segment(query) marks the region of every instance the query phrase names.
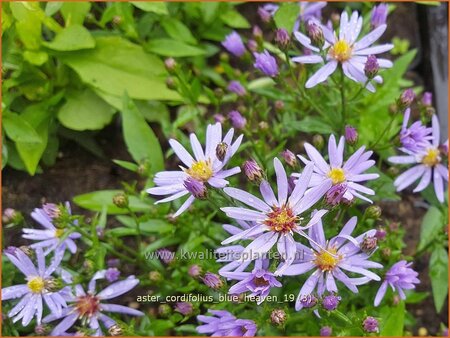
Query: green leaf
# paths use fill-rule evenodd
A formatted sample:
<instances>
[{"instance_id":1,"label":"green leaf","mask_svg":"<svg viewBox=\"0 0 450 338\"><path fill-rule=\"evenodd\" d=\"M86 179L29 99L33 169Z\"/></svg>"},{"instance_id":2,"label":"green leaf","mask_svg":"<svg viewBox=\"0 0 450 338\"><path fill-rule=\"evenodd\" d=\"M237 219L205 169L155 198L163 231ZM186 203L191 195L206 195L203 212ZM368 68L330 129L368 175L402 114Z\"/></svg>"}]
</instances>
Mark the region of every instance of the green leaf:
<instances>
[{"instance_id":1,"label":"green leaf","mask_svg":"<svg viewBox=\"0 0 450 338\"><path fill-rule=\"evenodd\" d=\"M103 36L95 38L96 46L94 49L74 52L59 56L60 59L70 67L75 70L82 80L97 91L105 92L107 95L114 96L121 98L126 90L132 99L151 100L180 100L179 94L174 91L168 89L165 83L167 73L161 60L155 56L144 52L141 46L132 43L118 36Z\"/></svg>"},{"instance_id":2,"label":"green leaf","mask_svg":"<svg viewBox=\"0 0 450 338\"><path fill-rule=\"evenodd\" d=\"M73 25L82 25L86 16L89 12L91 7L91 2L64 2L61 8L61 12L65 22L66 27Z\"/></svg>"},{"instance_id":3,"label":"green leaf","mask_svg":"<svg viewBox=\"0 0 450 338\"><path fill-rule=\"evenodd\" d=\"M318 117L307 116L303 120L299 121L291 121L289 126L285 126L295 130L310 133L330 134L333 132L333 128L328 124L323 121Z\"/></svg>"},{"instance_id":4,"label":"green leaf","mask_svg":"<svg viewBox=\"0 0 450 338\"><path fill-rule=\"evenodd\" d=\"M171 39L161 38L159 39L154 39L150 41L146 44L146 49L156 54L164 56L179 57L187 57L203 55L206 53L205 50L197 47L195 47L181 41L173 40Z\"/></svg>"},{"instance_id":5,"label":"green leaf","mask_svg":"<svg viewBox=\"0 0 450 338\"><path fill-rule=\"evenodd\" d=\"M50 49L58 51L71 51L94 48L95 46L95 41L88 30L82 26L77 24L78 25L72 25L63 29L61 32L56 35L53 41L49 42L44 42L43 45Z\"/></svg>"},{"instance_id":6,"label":"green leaf","mask_svg":"<svg viewBox=\"0 0 450 338\"><path fill-rule=\"evenodd\" d=\"M180 21L174 18L167 18L161 22L164 29L169 36L174 39L191 44L197 44L197 41L193 35L188 27Z\"/></svg>"},{"instance_id":7,"label":"green leaf","mask_svg":"<svg viewBox=\"0 0 450 338\"><path fill-rule=\"evenodd\" d=\"M6 135L12 140L16 142L41 143L42 141L40 137L36 131L27 120L26 120L20 115L13 113L4 114L2 122Z\"/></svg>"},{"instance_id":8,"label":"green leaf","mask_svg":"<svg viewBox=\"0 0 450 338\"><path fill-rule=\"evenodd\" d=\"M430 258L429 269L429 275L431 280L433 297L435 305L436 310L438 313L441 311L447 297L448 291L448 254L447 250L442 247L437 247L432 253Z\"/></svg>"},{"instance_id":9,"label":"green leaf","mask_svg":"<svg viewBox=\"0 0 450 338\"><path fill-rule=\"evenodd\" d=\"M136 2L131 2L134 6L144 11L148 12L152 12L158 14L164 15L168 15L169 13L168 14L167 4L164 2L156 2L134 1Z\"/></svg>"},{"instance_id":10,"label":"green leaf","mask_svg":"<svg viewBox=\"0 0 450 338\"><path fill-rule=\"evenodd\" d=\"M134 172L138 172L136 171L140 168L139 167L136 163L120 160L113 160L113 162L121 167Z\"/></svg>"},{"instance_id":11,"label":"green leaf","mask_svg":"<svg viewBox=\"0 0 450 338\"><path fill-rule=\"evenodd\" d=\"M169 223L166 221L159 219L150 219L140 223L140 229L142 233L146 233L151 234L157 233L161 234L170 232L174 229L174 225ZM136 225L134 219L128 216L116 216L117 220L121 223L130 228L136 229Z\"/></svg>"},{"instance_id":12,"label":"green leaf","mask_svg":"<svg viewBox=\"0 0 450 338\"><path fill-rule=\"evenodd\" d=\"M220 19L227 25L233 28L243 28L241 29L250 28L251 26L249 22L248 22L246 18L242 16L239 12L234 9L230 9L220 15Z\"/></svg>"},{"instance_id":13,"label":"green leaf","mask_svg":"<svg viewBox=\"0 0 450 338\"><path fill-rule=\"evenodd\" d=\"M66 102L60 109L58 113L58 118L62 125L70 129L79 131L86 130L97 130L101 129L106 125L110 123L115 111L113 108L100 98L92 91L86 88L84 91L79 91L69 92L66 97Z\"/></svg>"},{"instance_id":14,"label":"green leaf","mask_svg":"<svg viewBox=\"0 0 450 338\"><path fill-rule=\"evenodd\" d=\"M128 210L119 208L113 204L112 200L115 195L123 192L120 190L101 190L75 196L73 199L74 203L83 208L94 211L101 212L106 205L108 214L128 214ZM151 206L147 203L141 200L135 196L129 196L129 205L130 209L136 212L145 212L150 210Z\"/></svg>"},{"instance_id":15,"label":"green leaf","mask_svg":"<svg viewBox=\"0 0 450 338\"><path fill-rule=\"evenodd\" d=\"M133 101L126 95L124 95L123 103L122 116L123 135L129 152L135 161L138 162L147 159L151 165L151 172L156 172L164 169L164 160L162 151L158 140L150 127L145 120L143 116L137 108Z\"/></svg>"},{"instance_id":16,"label":"green leaf","mask_svg":"<svg viewBox=\"0 0 450 338\"><path fill-rule=\"evenodd\" d=\"M368 173L376 173L380 176L377 179L369 181L365 184L376 192L376 194L370 198L374 201L384 201L388 200L392 201L396 201L400 200L400 196L397 193L395 187L393 183L393 179L380 170L375 166L369 169Z\"/></svg>"},{"instance_id":17,"label":"green leaf","mask_svg":"<svg viewBox=\"0 0 450 338\"><path fill-rule=\"evenodd\" d=\"M428 210L424 217L422 221L420 235L420 239L418 247L418 250L422 250L427 246L435 239L437 235L441 233L443 227L445 226L443 216L441 212L437 207L431 206Z\"/></svg>"},{"instance_id":18,"label":"green leaf","mask_svg":"<svg viewBox=\"0 0 450 338\"><path fill-rule=\"evenodd\" d=\"M45 14L48 16L52 16L58 12L61 8L63 6L63 2L56 1L54 2L47 2L45 6Z\"/></svg>"},{"instance_id":19,"label":"green leaf","mask_svg":"<svg viewBox=\"0 0 450 338\"><path fill-rule=\"evenodd\" d=\"M383 318L381 325L381 329L380 336L402 336L403 334L404 326L405 304L402 300L396 306L388 308L388 311L385 311L385 315Z\"/></svg>"},{"instance_id":20,"label":"green leaf","mask_svg":"<svg viewBox=\"0 0 450 338\"><path fill-rule=\"evenodd\" d=\"M297 20L299 13L299 7L298 3L283 3L276 12L274 16L274 20L277 28L282 28L286 29L291 34L294 26L296 20Z\"/></svg>"}]
</instances>

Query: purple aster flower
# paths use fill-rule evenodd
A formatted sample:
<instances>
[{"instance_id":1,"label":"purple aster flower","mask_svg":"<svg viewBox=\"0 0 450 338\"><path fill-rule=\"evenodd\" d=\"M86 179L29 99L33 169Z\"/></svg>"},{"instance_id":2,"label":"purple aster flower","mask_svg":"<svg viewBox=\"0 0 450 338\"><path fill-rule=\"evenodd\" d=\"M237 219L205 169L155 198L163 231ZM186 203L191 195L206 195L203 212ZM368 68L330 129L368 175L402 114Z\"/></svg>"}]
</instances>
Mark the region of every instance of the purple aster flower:
<instances>
[{"instance_id":1,"label":"purple aster flower","mask_svg":"<svg viewBox=\"0 0 450 338\"><path fill-rule=\"evenodd\" d=\"M323 1L312 2L308 1L298 1L299 6L299 10L298 17L293 27L293 31L299 30L301 22L307 22L312 19L320 19L322 15L321 11L327 4L327 2ZM268 22L270 21L270 17L275 15L279 7L278 5L272 4L268 4L261 7L261 14L259 9L258 13L263 21Z\"/></svg>"},{"instance_id":2,"label":"purple aster flower","mask_svg":"<svg viewBox=\"0 0 450 338\"><path fill-rule=\"evenodd\" d=\"M75 294L66 297L66 300L71 303L67 308L63 309L62 314L58 315L53 313L45 317L43 322L48 323L58 319L62 319L52 330L51 335L56 336L67 335L66 331L70 329L78 320L85 322L94 332L94 336L103 336L102 330L99 322L101 322L104 326L108 330L116 324L114 320L103 313L108 312L119 313L136 316L140 316L144 315L142 312L122 305L112 304L108 304L103 301L117 297L127 292L135 287L140 282L134 276L130 276L126 279L110 285L98 293L96 291L96 281L105 278L106 270L101 270L94 275L88 286L88 292L85 292L81 285L75 285Z\"/></svg>"},{"instance_id":3,"label":"purple aster flower","mask_svg":"<svg viewBox=\"0 0 450 338\"><path fill-rule=\"evenodd\" d=\"M14 250L14 253L5 251L4 253L9 260L24 274L26 280L26 284L21 284L8 287L2 289L2 301L21 298L19 302L11 309L7 315L15 323L22 318L22 326L27 326L36 316L37 325L41 324L43 309L43 301L53 313L59 316L67 305L61 291L54 292L56 280L52 275L59 266L63 256L62 250L56 253L50 265L47 267L42 249L38 247L36 253L37 266L35 266L29 257L19 249Z\"/></svg>"},{"instance_id":4,"label":"purple aster flower","mask_svg":"<svg viewBox=\"0 0 450 338\"><path fill-rule=\"evenodd\" d=\"M177 217L189 207L194 202L195 198L186 187L184 183L189 177L208 184L213 187L218 188L223 188L229 183L225 178L240 172L240 168L236 167L226 170L223 169L230 159L237 151L242 140L242 135L238 137L234 143L232 142L234 131L232 128L222 139L222 127L219 122L214 125L208 125L206 135L206 146L204 151L197 137L193 132L190 136L190 140L195 158L195 160L191 155L179 142L173 139L169 140L171 146L175 153L185 165L180 171L168 171L158 172L155 176L154 181L157 186L147 189L147 192L154 195L170 195L170 196L156 202L156 204L172 201L189 194L190 195L173 217ZM218 144L223 142L228 146L227 151L222 162L217 158L216 151Z\"/></svg>"},{"instance_id":5,"label":"purple aster flower","mask_svg":"<svg viewBox=\"0 0 450 338\"><path fill-rule=\"evenodd\" d=\"M278 66L276 62L276 59L266 50L265 50L261 53L254 52L253 54L255 58L255 60L254 67L258 69L266 75L271 77L275 77L278 73Z\"/></svg>"},{"instance_id":6,"label":"purple aster flower","mask_svg":"<svg viewBox=\"0 0 450 338\"><path fill-rule=\"evenodd\" d=\"M240 262L262 258L277 242L277 250L285 262L274 274L281 274L283 270L293 262L296 256L296 243L293 236L295 232L306 238L310 237L303 231L317 223L327 211L322 209L316 213L306 222L301 215L318 201L323 195L322 191L315 188L305 194L314 168L312 164L306 166L291 194L288 194L288 181L286 172L279 159L275 158L274 163L275 172L277 177L278 197L277 199L268 181L263 180L260 185L260 191L264 201L245 191L234 188L227 188L223 191L234 199L251 207L252 209L241 207L226 207L221 209L229 217L239 220L250 221L256 223L252 227L228 238L221 244L226 244L243 239L250 239L253 241L243 250Z\"/></svg>"},{"instance_id":7,"label":"purple aster flower","mask_svg":"<svg viewBox=\"0 0 450 338\"><path fill-rule=\"evenodd\" d=\"M431 92L424 92L423 96L422 97L422 104L425 106L432 106L433 102L432 102L433 100L432 99L433 97Z\"/></svg>"},{"instance_id":8,"label":"purple aster flower","mask_svg":"<svg viewBox=\"0 0 450 338\"><path fill-rule=\"evenodd\" d=\"M193 196L198 199L205 199L207 196L207 189L204 183L203 182L191 177L189 177L183 182L184 186L189 193Z\"/></svg>"},{"instance_id":9,"label":"purple aster flower","mask_svg":"<svg viewBox=\"0 0 450 338\"><path fill-rule=\"evenodd\" d=\"M243 169L246 176L250 181L258 181L262 179L263 175L263 171L255 160L251 159L246 161L243 166Z\"/></svg>"},{"instance_id":10,"label":"purple aster flower","mask_svg":"<svg viewBox=\"0 0 450 338\"><path fill-rule=\"evenodd\" d=\"M364 66L364 72L366 76L368 79L372 79L376 76L378 72L380 67L379 68L378 60L375 55L369 55Z\"/></svg>"},{"instance_id":11,"label":"purple aster flower","mask_svg":"<svg viewBox=\"0 0 450 338\"><path fill-rule=\"evenodd\" d=\"M255 322L251 320L242 319L238 319L226 310L209 310L208 312L214 316L209 316L201 315L197 316L198 321L206 324L201 325L196 328L197 332L201 334L208 334L212 336L233 336L244 337L255 336L257 329Z\"/></svg>"},{"instance_id":12,"label":"purple aster flower","mask_svg":"<svg viewBox=\"0 0 450 338\"><path fill-rule=\"evenodd\" d=\"M411 88L404 90L400 97L400 101L401 105L406 106L410 106L414 100L415 98L415 94L414 92Z\"/></svg>"},{"instance_id":13,"label":"purple aster flower","mask_svg":"<svg viewBox=\"0 0 450 338\"><path fill-rule=\"evenodd\" d=\"M185 316L191 315L193 311L193 307L192 303L188 302L177 302L174 308L175 311L180 313Z\"/></svg>"},{"instance_id":14,"label":"purple aster flower","mask_svg":"<svg viewBox=\"0 0 450 338\"><path fill-rule=\"evenodd\" d=\"M109 268L106 270L105 277L107 281L111 283L117 281L119 278L121 273L120 272L117 268L113 267L115 268Z\"/></svg>"},{"instance_id":15,"label":"purple aster flower","mask_svg":"<svg viewBox=\"0 0 450 338\"><path fill-rule=\"evenodd\" d=\"M424 189L433 181L435 193L438 199L442 204L444 201L444 195L445 181L448 181L448 166L441 163L443 159L440 155L439 146L440 134L438 116L433 115L432 120L432 140L425 148L414 152L404 148L399 149L407 155L393 156L388 159L391 163L402 164L412 164L414 166L403 173L393 182L398 191L401 191L412 184L420 178L419 183L413 191L418 192Z\"/></svg>"},{"instance_id":16,"label":"purple aster flower","mask_svg":"<svg viewBox=\"0 0 450 338\"><path fill-rule=\"evenodd\" d=\"M290 36L287 30L283 28L279 28L281 29L277 29L275 36L275 40L280 47L284 49L284 48L288 47L288 46L290 42Z\"/></svg>"},{"instance_id":17,"label":"purple aster flower","mask_svg":"<svg viewBox=\"0 0 450 338\"><path fill-rule=\"evenodd\" d=\"M412 262L408 263L404 260L402 260L394 264L389 270L386 274L383 282L377 293L374 301L374 305L377 306L379 305L385 294L389 285L393 291L397 291L400 296L402 300L406 299L406 294L405 296L404 290L414 289L416 284L421 283L417 277L418 273L411 268Z\"/></svg>"},{"instance_id":18,"label":"purple aster flower","mask_svg":"<svg viewBox=\"0 0 450 338\"><path fill-rule=\"evenodd\" d=\"M363 328L365 332L372 333L378 333L379 331L379 324L377 319L373 317L369 316L365 318L363 322Z\"/></svg>"},{"instance_id":19,"label":"purple aster flower","mask_svg":"<svg viewBox=\"0 0 450 338\"><path fill-rule=\"evenodd\" d=\"M357 151L350 156L347 161L343 162L345 142L344 137L341 137L337 146L335 136L331 135L329 139L328 145L329 165L315 147L308 143L305 143L304 147L310 159L310 161L300 155L299 158L306 164L314 162L314 173L310 182L310 186L315 187L323 187L319 190L325 195L332 187L340 184L345 185L346 191L342 197L351 202L355 196L372 203L372 201L360 193L362 193L374 196L375 192L359 183L365 181L376 179L380 175L373 173L363 173L375 164L375 160L369 160L373 152L369 151L365 152L365 146L360 147Z\"/></svg>"},{"instance_id":20,"label":"purple aster flower","mask_svg":"<svg viewBox=\"0 0 450 338\"><path fill-rule=\"evenodd\" d=\"M324 337L328 337L332 335L332 328L328 326L325 326L320 329L320 336Z\"/></svg>"},{"instance_id":21,"label":"purple aster flower","mask_svg":"<svg viewBox=\"0 0 450 338\"><path fill-rule=\"evenodd\" d=\"M344 226L338 235L327 241L325 237L322 222L318 222L309 229L310 243L310 247L296 242L297 250L302 253L302 258L296 261L284 271L283 275L293 276L304 274L314 269L314 271L308 278L300 290L295 306L297 311L303 308L302 299L307 296L313 293L316 288L319 297L326 291L333 293L338 293L336 279L341 282L349 289L353 292L358 292L356 285L364 284L372 280L380 281L380 277L367 269L372 268L382 268L381 264L369 260L370 256L361 251L360 245L366 236L373 236L377 230L370 230L355 238L350 237L357 224L357 217L352 217ZM351 273L363 275L362 277L354 278L350 278L342 270L346 270Z\"/></svg>"},{"instance_id":22,"label":"purple aster flower","mask_svg":"<svg viewBox=\"0 0 450 338\"><path fill-rule=\"evenodd\" d=\"M246 95L246 90L239 81L231 81L228 86L227 88L229 91L234 93L238 95L238 96L242 96Z\"/></svg>"},{"instance_id":23,"label":"purple aster flower","mask_svg":"<svg viewBox=\"0 0 450 338\"><path fill-rule=\"evenodd\" d=\"M233 32L226 36L224 41L222 42L222 46L228 51L232 54L238 57L241 57L246 51L244 44L240 36L237 32L233 31Z\"/></svg>"},{"instance_id":24,"label":"purple aster flower","mask_svg":"<svg viewBox=\"0 0 450 338\"><path fill-rule=\"evenodd\" d=\"M376 28L382 25L386 24L388 13L388 4L383 3L376 6L374 6L372 10L370 23L372 28Z\"/></svg>"},{"instance_id":25,"label":"purple aster flower","mask_svg":"<svg viewBox=\"0 0 450 338\"><path fill-rule=\"evenodd\" d=\"M238 111L236 110L234 110L228 113L228 115L230 120L233 127L237 129L241 129L245 128L247 121L245 117Z\"/></svg>"},{"instance_id":26,"label":"purple aster flower","mask_svg":"<svg viewBox=\"0 0 450 338\"><path fill-rule=\"evenodd\" d=\"M270 293L271 288L276 287L281 287L282 285L274 276L274 274L267 270L269 264L268 260L255 260L255 267L252 272L222 272L221 275L231 279L241 281L233 285L229 290L229 294L241 294L247 292L251 292L250 297L258 297L257 305L261 304Z\"/></svg>"},{"instance_id":27,"label":"purple aster flower","mask_svg":"<svg viewBox=\"0 0 450 338\"><path fill-rule=\"evenodd\" d=\"M188 270L188 274L192 277L198 277L201 273L202 270L201 267L195 264L193 265L191 265Z\"/></svg>"},{"instance_id":28,"label":"purple aster flower","mask_svg":"<svg viewBox=\"0 0 450 338\"><path fill-rule=\"evenodd\" d=\"M345 140L346 140L348 144L353 145L357 142L358 138L358 134L357 130L353 127L349 125L346 125L345 128Z\"/></svg>"},{"instance_id":29,"label":"purple aster flower","mask_svg":"<svg viewBox=\"0 0 450 338\"><path fill-rule=\"evenodd\" d=\"M223 285L223 283L219 276L215 274L210 272L206 272L204 276L202 277L201 278L204 284L209 287L213 289L218 289L222 287Z\"/></svg>"},{"instance_id":30,"label":"purple aster flower","mask_svg":"<svg viewBox=\"0 0 450 338\"><path fill-rule=\"evenodd\" d=\"M363 25L362 19L355 10L350 19L344 10L340 18L340 25L339 34L330 30L327 26L323 25L317 20L314 21L322 30L325 41L323 45L313 46L310 38L300 32L295 32L294 34L297 40L305 47L316 53L311 55L306 55L292 58L292 61L307 64L320 64L325 63L317 72L307 80L305 87L310 89L319 83L323 82L334 73L338 66L341 65L344 74L353 81L365 84L368 90L374 92L375 88L368 80L364 70L368 55L379 54L388 51L393 48L393 44L387 44L373 47L369 47L385 32L387 26L385 24L380 26L359 40L357 40ZM380 68L389 68L393 66L392 62L386 59L377 59ZM382 79L378 74L373 80L378 83L382 83ZM322 54L327 54L324 59Z\"/></svg>"},{"instance_id":31,"label":"purple aster flower","mask_svg":"<svg viewBox=\"0 0 450 338\"><path fill-rule=\"evenodd\" d=\"M419 121L414 122L411 126L408 126L411 110L409 108L405 110L403 122L402 127L400 134L400 141L404 149L413 152L417 152L426 148L432 138L432 129L425 126Z\"/></svg>"},{"instance_id":32,"label":"purple aster flower","mask_svg":"<svg viewBox=\"0 0 450 338\"><path fill-rule=\"evenodd\" d=\"M46 229L38 229L24 228L22 237L27 239L39 241L29 246L34 249L39 248L44 249L44 255L46 255L53 251L65 251L67 248L73 254L77 251L77 247L74 241L82 236L77 232L71 232L65 239L61 241L61 237L71 230L70 228L62 228L54 226L55 220L61 215L60 207L54 204L47 203L43 205L43 208L36 208L31 214L32 218ZM66 202L65 208L70 216L71 213L70 204Z\"/></svg>"},{"instance_id":33,"label":"purple aster flower","mask_svg":"<svg viewBox=\"0 0 450 338\"><path fill-rule=\"evenodd\" d=\"M341 300L341 297L333 294L332 294L325 296L322 300L322 305L327 311L331 311L335 310L338 306Z\"/></svg>"}]
</instances>

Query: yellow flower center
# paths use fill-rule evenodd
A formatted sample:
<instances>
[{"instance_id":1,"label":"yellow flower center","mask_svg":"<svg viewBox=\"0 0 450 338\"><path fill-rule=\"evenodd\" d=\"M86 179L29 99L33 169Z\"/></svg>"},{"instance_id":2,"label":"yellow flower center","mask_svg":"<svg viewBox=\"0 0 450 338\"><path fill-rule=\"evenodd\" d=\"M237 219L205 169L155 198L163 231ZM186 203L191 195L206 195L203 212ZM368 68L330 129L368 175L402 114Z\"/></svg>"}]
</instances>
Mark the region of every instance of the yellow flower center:
<instances>
[{"instance_id":1,"label":"yellow flower center","mask_svg":"<svg viewBox=\"0 0 450 338\"><path fill-rule=\"evenodd\" d=\"M33 277L27 284L28 288L34 293L40 293L44 290L45 282L43 278L39 277Z\"/></svg>"},{"instance_id":2,"label":"yellow flower center","mask_svg":"<svg viewBox=\"0 0 450 338\"><path fill-rule=\"evenodd\" d=\"M342 62L346 61L351 58L352 54L352 47L344 40L339 40L331 47L329 52L330 56L340 62Z\"/></svg>"},{"instance_id":3,"label":"yellow flower center","mask_svg":"<svg viewBox=\"0 0 450 338\"><path fill-rule=\"evenodd\" d=\"M281 232L285 233L290 231L297 226L298 216L294 215L291 209L288 206L284 205L281 207L274 207L271 212L267 214L268 218L263 222L268 226L274 231Z\"/></svg>"},{"instance_id":4,"label":"yellow flower center","mask_svg":"<svg viewBox=\"0 0 450 338\"><path fill-rule=\"evenodd\" d=\"M346 179L344 171L342 168L334 168L328 173L328 177L331 178L333 185L339 184L345 181Z\"/></svg>"},{"instance_id":5,"label":"yellow flower center","mask_svg":"<svg viewBox=\"0 0 450 338\"><path fill-rule=\"evenodd\" d=\"M64 229L56 229L55 232L55 237L60 238L64 233Z\"/></svg>"},{"instance_id":6,"label":"yellow flower center","mask_svg":"<svg viewBox=\"0 0 450 338\"><path fill-rule=\"evenodd\" d=\"M439 155L439 150L435 148L432 148L427 150L427 154L422 158L422 163L426 165L427 166L432 167L439 163L441 160L440 156Z\"/></svg>"},{"instance_id":7,"label":"yellow flower center","mask_svg":"<svg viewBox=\"0 0 450 338\"><path fill-rule=\"evenodd\" d=\"M186 173L193 178L199 181L205 182L209 180L213 174L213 172L211 160L207 159L209 160L204 161L204 160L196 162L194 162L190 168L185 170Z\"/></svg>"},{"instance_id":8,"label":"yellow flower center","mask_svg":"<svg viewBox=\"0 0 450 338\"><path fill-rule=\"evenodd\" d=\"M315 258L314 262L318 268L322 270L323 271L329 271L333 270L340 261L342 258L342 256L338 254L336 248L328 248L327 251L324 250L319 253L315 253Z\"/></svg>"}]
</instances>

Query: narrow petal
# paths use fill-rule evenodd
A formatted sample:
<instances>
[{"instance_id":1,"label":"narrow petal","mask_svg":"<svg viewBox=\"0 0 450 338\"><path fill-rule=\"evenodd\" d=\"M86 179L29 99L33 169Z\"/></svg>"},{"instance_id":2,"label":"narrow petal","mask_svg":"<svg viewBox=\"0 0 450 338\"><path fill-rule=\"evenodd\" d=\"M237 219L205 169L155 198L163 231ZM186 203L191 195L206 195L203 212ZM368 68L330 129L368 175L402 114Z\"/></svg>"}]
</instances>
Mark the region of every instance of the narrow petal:
<instances>
[{"instance_id":1,"label":"narrow petal","mask_svg":"<svg viewBox=\"0 0 450 338\"><path fill-rule=\"evenodd\" d=\"M189 196L188 198L183 204L177 211L173 216L173 217L177 217L183 212L195 201L195 197L193 196Z\"/></svg>"},{"instance_id":2,"label":"narrow petal","mask_svg":"<svg viewBox=\"0 0 450 338\"><path fill-rule=\"evenodd\" d=\"M438 172L439 171L434 170L433 173L434 188L437 199L442 203L444 202L444 183L442 178Z\"/></svg>"},{"instance_id":3,"label":"narrow petal","mask_svg":"<svg viewBox=\"0 0 450 338\"><path fill-rule=\"evenodd\" d=\"M228 217L234 218L239 220L258 221L262 221L266 219L266 215L263 213L256 211L240 207L225 207L220 209L224 212L225 212Z\"/></svg>"},{"instance_id":4,"label":"narrow petal","mask_svg":"<svg viewBox=\"0 0 450 338\"><path fill-rule=\"evenodd\" d=\"M415 189L414 188L413 192L419 192L423 190L430 184L433 170L434 169L428 168L427 167L419 183Z\"/></svg>"},{"instance_id":5,"label":"narrow petal","mask_svg":"<svg viewBox=\"0 0 450 338\"><path fill-rule=\"evenodd\" d=\"M354 45L354 50L357 51L367 47L371 45L378 40L385 31L388 25L384 24L378 27L366 35L361 39Z\"/></svg>"},{"instance_id":6,"label":"narrow petal","mask_svg":"<svg viewBox=\"0 0 450 338\"><path fill-rule=\"evenodd\" d=\"M392 49L395 46L392 44L382 44L384 45L380 45L363 49L357 50L359 51L354 51L354 54L357 55L367 55L383 53L388 51Z\"/></svg>"},{"instance_id":7,"label":"narrow petal","mask_svg":"<svg viewBox=\"0 0 450 338\"><path fill-rule=\"evenodd\" d=\"M277 181L278 195L278 199L279 205L283 205L285 204L287 200L288 190L288 184L287 175L285 170L281 162L278 158L274 158L274 165Z\"/></svg>"},{"instance_id":8,"label":"narrow petal","mask_svg":"<svg viewBox=\"0 0 450 338\"><path fill-rule=\"evenodd\" d=\"M385 294L387 290L387 287L388 285L386 281L384 281L381 285L378 291L374 300L374 306L376 306L376 307L380 304L382 299L383 299Z\"/></svg>"},{"instance_id":9,"label":"narrow petal","mask_svg":"<svg viewBox=\"0 0 450 338\"><path fill-rule=\"evenodd\" d=\"M138 316L142 316L145 314L142 312L125 306L114 304L101 304L101 306L102 310L110 312L120 313L130 315Z\"/></svg>"},{"instance_id":10,"label":"narrow petal","mask_svg":"<svg viewBox=\"0 0 450 338\"><path fill-rule=\"evenodd\" d=\"M231 197L256 209L263 212L270 212L271 208L263 201L251 194L243 190L234 188L223 188L224 192Z\"/></svg>"},{"instance_id":11,"label":"narrow petal","mask_svg":"<svg viewBox=\"0 0 450 338\"><path fill-rule=\"evenodd\" d=\"M190 136L190 140L193 152L195 157L197 161L204 160L205 160L205 155L203 151L202 147L197 137L194 133L191 133Z\"/></svg>"},{"instance_id":12,"label":"narrow petal","mask_svg":"<svg viewBox=\"0 0 450 338\"><path fill-rule=\"evenodd\" d=\"M187 167L191 167L191 166L194 161L193 157L189 154L187 150L177 141L173 139L169 140L170 145L178 157Z\"/></svg>"},{"instance_id":13,"label":"narrow petal","mask_svg":"<svg viewBox=\"0 0 450 338\"><path fill-rule=\"evenodd\" d=\"M134 288L139 282L139 280L133 277L129 277L125 280L114 283L107 287L99 293L96 295L101 299L109 299L114 298L123 294Z\"/></svg>"},{"instance_id":14,"label":"narrow petal","mask_svg":"<svg viewBox=\"0 0 450 338\"><path fill-rule=\"evenodd\" d=\"M336 61L332 60L327 63L323 66L314 74L309 78L305 85L306 88L311 88L320 83L325 81L336 69L338 64Z\"/></svg>"},{"instance_id":15,"label":"narrow petal","mask_svg":"<svg viewBox=\"0 0 450 338\"><path fill-rule=\"evenodd\" d=\"M321 63L323 62L323 58L319 55L305 55L303 56L293 57L291 60L294 62L298 63L307 64L312 64Z\"/></svg>"},{"instance_id":16,"label":"narrow petal","mask_svg":"<svg viewBox=\"0 0 450 338\"><path fill-rule=\"evenodd\" d=\"M267 204L272 207L279 206L278 202L272 189L270 185L267 181L262 181L260 185L260 191L262 196Z\"/></svg>"}]
</instances>

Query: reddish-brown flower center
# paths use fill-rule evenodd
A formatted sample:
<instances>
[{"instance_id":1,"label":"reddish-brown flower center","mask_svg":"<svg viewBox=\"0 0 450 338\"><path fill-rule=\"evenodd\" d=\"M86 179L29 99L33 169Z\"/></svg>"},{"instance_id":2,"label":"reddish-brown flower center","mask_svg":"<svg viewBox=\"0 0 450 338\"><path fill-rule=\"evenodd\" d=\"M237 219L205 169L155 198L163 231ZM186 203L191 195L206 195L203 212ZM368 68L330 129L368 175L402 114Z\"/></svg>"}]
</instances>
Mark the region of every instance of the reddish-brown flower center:
<instances>
[{"instance_id":1,"label":"reddish-brown flower center","mask_svg":"<svg viewBox=\"0 0 450 338\"><path fill-rule=\"evenodd\" d=\"M76 309L77 311L80 315L80 317L87 316L91 316L99 311L100 306L100 302L99 298L96 297L88 294L89 295L78 297L76 304Z\"/></svg>"},{"instance_id":2,"label":"reddish-brown flower center","mask_svg":"<svg viewBox=\"0 0 450 338\"><path fill-rule=\"evenodd\" d=\"M265 286L269 285L269 282L265 279L262 277L255 277L253 281L255 285L256 286L258 287Z\"/></svg>"},{"instance_id":3,"label":"reddish-brown flower center","mask_svg":"<svg viewBox=\"0 0 450 338\"><path fill-rule=\"evenodd\" d=\"M297 226L298 218L293 212L291 208L285 205L281 207L273 207L271 212L267 214L267 218L263 223L270 227L273 231L286 233L293 229Z\"/></svg>"}]
</instances>

